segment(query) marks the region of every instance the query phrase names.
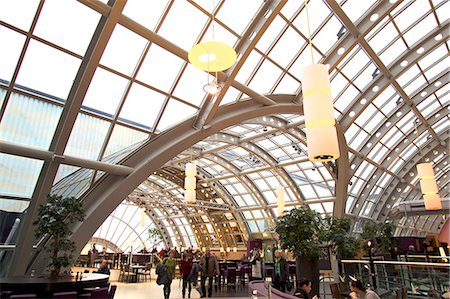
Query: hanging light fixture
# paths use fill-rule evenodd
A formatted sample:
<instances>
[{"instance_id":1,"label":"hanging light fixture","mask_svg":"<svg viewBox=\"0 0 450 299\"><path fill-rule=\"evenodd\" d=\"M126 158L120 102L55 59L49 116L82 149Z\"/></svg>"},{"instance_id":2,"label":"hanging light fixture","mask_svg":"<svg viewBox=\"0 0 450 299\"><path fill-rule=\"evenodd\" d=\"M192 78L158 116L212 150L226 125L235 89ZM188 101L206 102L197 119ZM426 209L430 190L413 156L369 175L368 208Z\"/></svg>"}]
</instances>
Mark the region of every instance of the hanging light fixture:
<instances>
[{"instance_id":1,"label":"hanging light fixture","mask_svg":"<svg viewBox=\"0 0 450 299\"><path fill-rule=\"evenodd\" d=\"M442 205L438 191L438 187L434 177L434 171L431 163L419 163L417 167L418 176L420 180L421 191L423 195L425 207L426 210L442 210Z\"/></svg>"},{"instance_id":2,"label":"hanging light fixture","mask_svg":"<svg viewBox=\"0 0 450 299\"><path fill-rule=\"evenodd\" d=\"M143 227L145 226L145 208L141 208L141 213L140 226Z\"/></svg>"},{"instance_id":3,"label":"hanging light fixture","mask_svg":"<svg viewBox=\"0 0 450 299\"><path fill-rule=\"evenodd\" d=\"M435 180L435 176L433 168L432 163L428 162L417 164L417 171L420 182L421 191L423 196L426 211L427 210L442 210L442 205L440 197L438 193L438 188L437 184ZM418 118L414 122L414 124L416 137L419 138L417 126ZM418 138L419 156L423 156L422 154L421 145Z\"/></svg>"},{"instance_id":4,"label":"hanging light fixture","mask_svg":"<svg viewBox=\"0 0 450 299\"><path fill-rule=\"evenodd\" d=\"M279 185L276 190L277 200L277 207L278 215L281 216L284 214L285 210L285 189L280 185Z\"/></svg>"},{"instance_id":5,"label":"hanging light fixture","mask_svg":"<svg viewBox=\"0 0 450 299\"><path fill-rule=\"evenodd\" d=\"M214 23L215 25L214 16L214 10L211 14L212 18L211 22L212 26L212 41L208 41L200 43L191 48L188 54L188 59L191 64L198 68L207 72L212 72L216 74L213 81L208 83L203 87L204 91L211 95L217 95L222 90L222 84L218 82L218 77L217 72L225 70L231 67L235 62L237 58L237 55L234 49L226 43L214 41ZM213 1L213 11L215 6Z\"/></svg>"},{"instance_id":6,"label":"hanging light fixture","mask_svg":"<svg viewBox=\"0 0 450 299\"><path fill-rule=\"evenodd\" d=\"M306 135L308 151L308 156L309 160L319 162L325 162L338 159L340 155L333 111L333 105L328 70L326 66L322 64L315 64L313 54L308 11L307 0L305 0L305 8L306 12L309 37L309 45L311 54L312 64L302 69L300 73L300 78L302 85L304 114L305 118Z\"/></svg>"},{"instance_id":7,"label":"hanging light fixture","mask_svg":"<svg viewBox=\"0 0 450 299\"><path fill-rule=\"evenodd\" d=\"M185 168L185 189L184 194L185 202L189 204L192 204L196 202L196 166L194 163L190 162L191 163L186 163Z\"/></svg>"}]
</instances>

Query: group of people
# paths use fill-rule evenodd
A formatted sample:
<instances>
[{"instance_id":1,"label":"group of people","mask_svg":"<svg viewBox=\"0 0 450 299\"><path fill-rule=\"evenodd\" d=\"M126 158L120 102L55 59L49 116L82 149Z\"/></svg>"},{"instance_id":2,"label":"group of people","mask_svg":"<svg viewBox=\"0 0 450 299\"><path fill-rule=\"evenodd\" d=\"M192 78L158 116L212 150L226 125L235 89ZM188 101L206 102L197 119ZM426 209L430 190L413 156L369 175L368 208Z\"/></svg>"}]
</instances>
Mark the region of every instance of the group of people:
<instances>
[{"instance_id":1,"label":"group of people","mask_svg":"<svg viewBox=\"0 0 450 299\"><path fill-rule=\"evenodd\" d=\"M202 293L201 297L212 297L212 289L214 277L219 274L219 266L217 258L213 253L212 255L210 248L206 248L204 255L200 259L200 263L193 263L193 256L187 252L184 253L180 262L180 271L182 282L182 297L186 299L186 294L189 299L191 296L192 285L196 286L197 284L198 273L201 272L201 289ZM170 297L172 280L175 276L175 271L177 263L174 251L171 250L161 263L158 263L156 267L156 273L158 276L156 284L163 285L163 289L164 299L168 299ZM206 290L206 284L208 281L208 290Z\"/></svg>"}]
</instances>

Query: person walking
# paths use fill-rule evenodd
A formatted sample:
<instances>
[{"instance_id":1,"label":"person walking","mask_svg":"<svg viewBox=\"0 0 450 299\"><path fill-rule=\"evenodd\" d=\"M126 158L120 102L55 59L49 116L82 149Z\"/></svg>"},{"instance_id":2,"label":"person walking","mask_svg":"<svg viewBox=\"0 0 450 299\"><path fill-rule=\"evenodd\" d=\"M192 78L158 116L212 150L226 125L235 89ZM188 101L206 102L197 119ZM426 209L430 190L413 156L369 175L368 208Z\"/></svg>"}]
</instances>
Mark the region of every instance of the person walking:
<instances>
[{"instance_id":1,"label":"person walking","mask_svg":"<svg viewBox=\"0 0 450 299\"><path fill-rule=\"evenodd\" d=\"M164 298L167 299L170 297L171 288L171 284L173 279L175 276L175 270L177 263L175 259L174 258L174 253L173 251L169 251L168 257L165 257L162 262L163 265L167 267L167 271L170 277L170 280L166 283L164 285Z\"/></svg>"},{"instance_id":2,"label":"person walking","mask_svg":"<svg viewBox=\"0 0 450 299\"><path fill-rule=\"evenodd\" d=\"M212 254L208 246L205 251L205 254L201 257L200 262L200 266L202 270L201 285L202 293L201 298L206 297L206 279L208 279L208 297L212 297L212 289L214 277L219 274L219 267L218 263L217 258L214 254Z\"/></svg>"},{"instance_id":3,"label":"person walking","mask_svg":"<svg viewBox=\"0 0 450 299\"><path fill-rule=\"evenodd\" d=\"M166 265L165 265L161 262L157 262L156 269L157 278L156 283L159 285L163 285L164 287L163 289L164 299L168 299L170 295L170 285L172 282L172 278L170 274Z\"/></svg>"},{"instance_id":4,"label":"person walking","mask_svg":"<svg viewBox=\"0 0 450 299\"><path fill-rule=\"evenodd\" d=\"M188 298L190 298L191 294L191 290L192 286L191 285L191 281L193 274L192 267L193 269L193 263L191 258L185 253L184 252L183 257L183 258L180 262L180 270L182 277L182 298L185 298L186 290L187 287L188 291Z\"/></svg>"},{"instance_id":5,"label":"person walking","mask_svg":"<svg viewBox=\"0 0 450 299\"><path fill-rule=\"evenodd\" d=\"M263 276L264 270L264 262L261 257L260 249L258 248L254 248L253 254L251 259L250 260L252 272L251 279L252 281L257 280L263 280L264 274Z\"/></svg>"},{"instance_id":6,"label":"person walking","mask_svg":"<svg viewBox=\"0 0 450 299\"><path fill-rule=\"evenodd\" d=\"M273 287L283 292L286 292L286 284L288 277L288 265L285 259L282 254L282 250L276 250L275 253L275 261L273 275L272 279L273 283Z\"/></svg>"}]
</instances>

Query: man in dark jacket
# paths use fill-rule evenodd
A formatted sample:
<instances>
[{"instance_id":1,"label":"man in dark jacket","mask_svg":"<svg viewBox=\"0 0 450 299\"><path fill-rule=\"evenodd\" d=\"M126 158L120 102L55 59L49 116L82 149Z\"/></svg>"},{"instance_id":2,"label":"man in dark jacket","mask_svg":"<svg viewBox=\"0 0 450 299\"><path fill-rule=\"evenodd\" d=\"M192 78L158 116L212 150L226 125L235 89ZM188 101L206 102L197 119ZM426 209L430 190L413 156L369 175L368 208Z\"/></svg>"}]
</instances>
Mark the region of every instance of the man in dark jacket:
<instances>
[{"instance_id":1,"label":"man in dark jacket","mask_svg":"<svg viewBox=\"0 0 450 299\"><path fill-rule=\"evenodd\" d=\"M161 263L158 263L156 267L155 273L158 275L156 282L159 285L164 285L163 291L164 293L164 299L168 299L170 294L170 285L172 281L172 277L167 268L168 267Z\"/></svg>"},{"instance_id":2,"label":"man in dark jacket","mask_svg":"<svg viewBox=\"0 0 450 299\"><path fill-rule=\"evenodd\" d=\"M276 250L275 253L275 258L274 269L272 279L273 283L273 287L283 292L286 292L286 284L288 280L288 265L285 259L282 254L282 250Z\"/></svg>"},{"instance_id":3,"label":"man in dark jacket","mask_svg":"<svg viewBox=\"0 0 450 299\"><path fill-rule=\"evenodd\" d=\"M210 252L210 247L206 247L205 253L202 257L200 261L200 265L202 272L201 282L202 296L200 297L206 297L206 280L208 277L208 297L212 297L212 289L214 277L219 274L219 267L217 259L215 255Z\"/></svg>"},{"instance_id":4,"label":"man in dark jacket","mask_svg":"<svg viewBox=\"0 0 450 299\"><path fill-rule=\"evenodd\" d=\"M297 289L294 295L295 296L299 298L309 299L309 292L310 294L312 287L312 282L306 279L302 278L298 281ZM316 299L318 298L316 295L311 299Z\"/></svg>"}]
</instances>

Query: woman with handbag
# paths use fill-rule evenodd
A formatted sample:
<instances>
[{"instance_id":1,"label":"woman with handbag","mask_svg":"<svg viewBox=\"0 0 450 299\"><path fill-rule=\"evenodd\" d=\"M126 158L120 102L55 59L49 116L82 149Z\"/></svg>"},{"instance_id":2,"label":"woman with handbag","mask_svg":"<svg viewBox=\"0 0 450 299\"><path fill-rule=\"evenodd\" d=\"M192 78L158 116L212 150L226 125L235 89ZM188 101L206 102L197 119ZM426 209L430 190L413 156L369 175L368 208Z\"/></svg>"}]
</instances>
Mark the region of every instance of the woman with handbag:
<instances>
[{"instance_id":1,"label":"woman with handbag","mask_svg":"<svg viewBox=\"0 0 450 299\"><path fill-rule=\"evenodd\" d=\"M253 252L253 255L250 261L252 270L251 281L258 280L263 280L264 274L263 276L264 270L264 262L261 257L260 249L259 248L255 248Z\"/></svg>"}]
</instances>

